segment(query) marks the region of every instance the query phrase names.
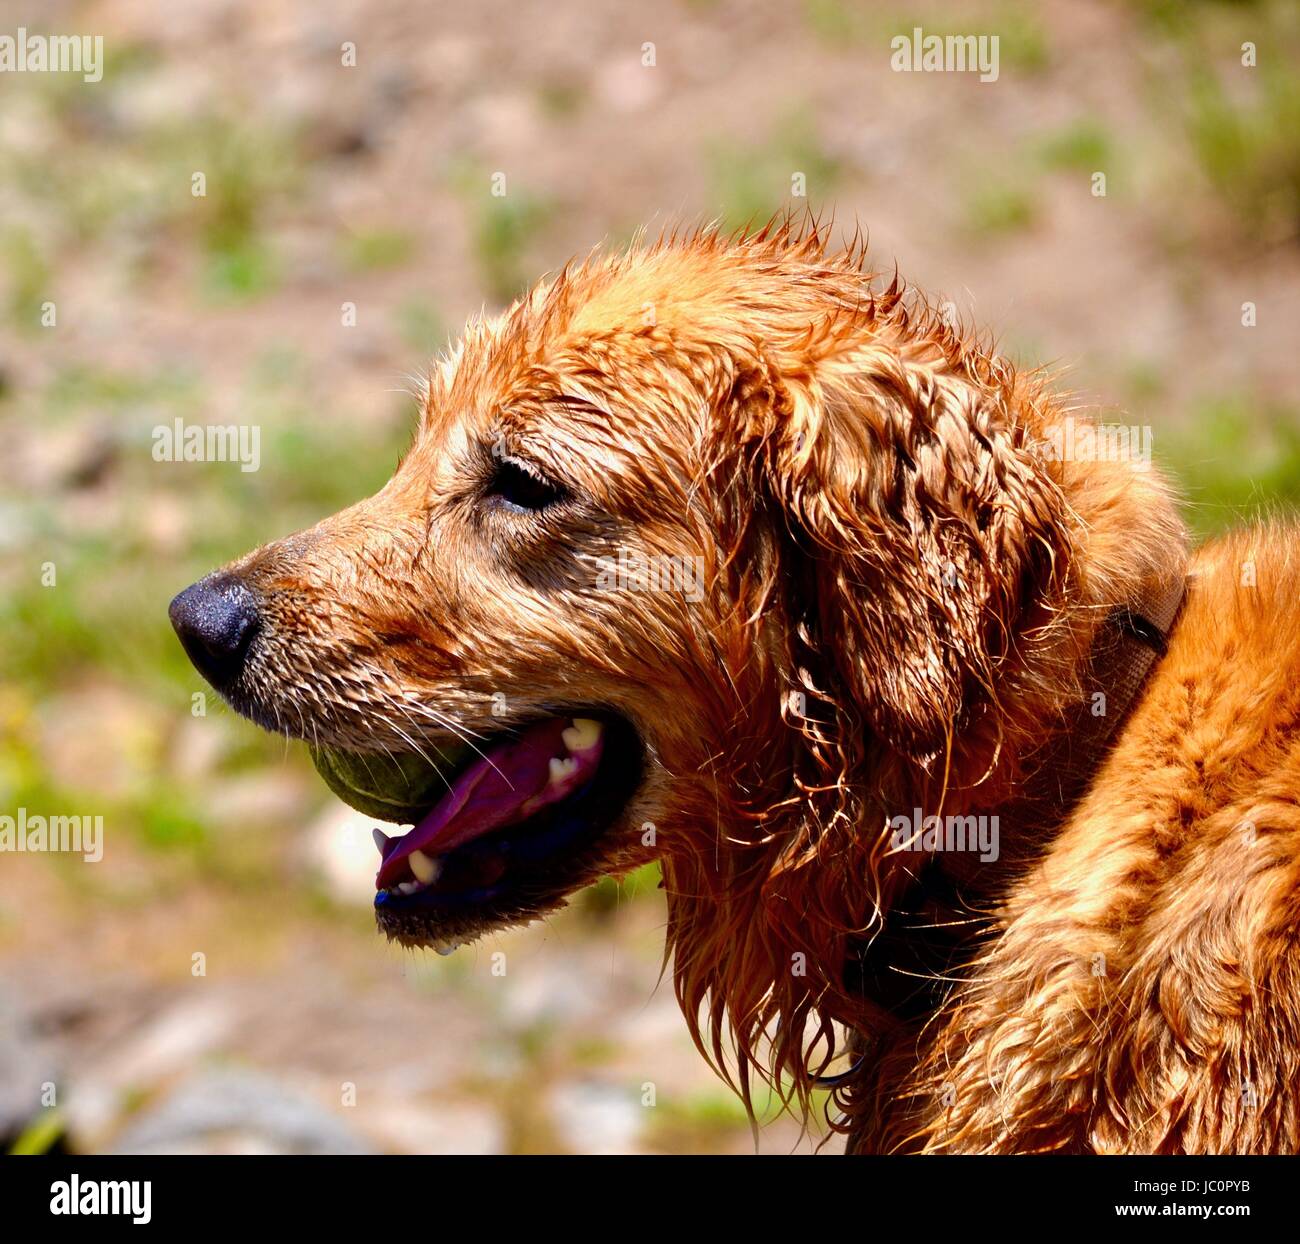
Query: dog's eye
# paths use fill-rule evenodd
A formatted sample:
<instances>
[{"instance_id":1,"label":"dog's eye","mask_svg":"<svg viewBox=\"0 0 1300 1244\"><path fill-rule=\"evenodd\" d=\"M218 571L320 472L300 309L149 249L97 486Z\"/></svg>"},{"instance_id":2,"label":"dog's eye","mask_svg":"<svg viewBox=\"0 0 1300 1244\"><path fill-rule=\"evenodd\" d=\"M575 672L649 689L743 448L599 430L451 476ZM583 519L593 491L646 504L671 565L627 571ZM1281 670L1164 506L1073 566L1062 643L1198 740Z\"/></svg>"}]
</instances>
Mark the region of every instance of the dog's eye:
<instances>
[{"instance_id":1,"label":"dog's eye","mask_svg":"<svg viewBox=\"0 0 1300 1244\"><path fill-rule=\"evenodd\" d=\"M485 495L491 499L496 499L519 511L538 512L564 499L566 494L562 487L546 479L539 474L517 462L509 459L496 459L494 470Z\"/></svg>"}]
</instances>

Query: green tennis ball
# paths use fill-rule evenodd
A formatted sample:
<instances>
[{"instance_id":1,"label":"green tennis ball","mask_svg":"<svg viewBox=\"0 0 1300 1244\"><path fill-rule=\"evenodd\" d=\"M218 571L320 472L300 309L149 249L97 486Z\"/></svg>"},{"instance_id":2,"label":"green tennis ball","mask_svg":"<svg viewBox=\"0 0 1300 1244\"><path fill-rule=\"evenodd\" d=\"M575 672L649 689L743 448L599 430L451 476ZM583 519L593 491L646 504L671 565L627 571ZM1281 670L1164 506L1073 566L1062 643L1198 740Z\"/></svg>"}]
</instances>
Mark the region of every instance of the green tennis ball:
<instances>
[{"instance_id":1,"label":"green tennis ball","mask_svg":"<svg viewBox=\"0 0 1300 1244\"><path fill-rule=\"evenodd\" d=\"M452 777L465 764L473 750L467 743L451 742L425 748L438 767L415 754L358 753L336 749L308 746L314 765L330 789L348 805L369 816L397 824L412 824L419 820L447 790Z\"/></svg>"}]
</instances>

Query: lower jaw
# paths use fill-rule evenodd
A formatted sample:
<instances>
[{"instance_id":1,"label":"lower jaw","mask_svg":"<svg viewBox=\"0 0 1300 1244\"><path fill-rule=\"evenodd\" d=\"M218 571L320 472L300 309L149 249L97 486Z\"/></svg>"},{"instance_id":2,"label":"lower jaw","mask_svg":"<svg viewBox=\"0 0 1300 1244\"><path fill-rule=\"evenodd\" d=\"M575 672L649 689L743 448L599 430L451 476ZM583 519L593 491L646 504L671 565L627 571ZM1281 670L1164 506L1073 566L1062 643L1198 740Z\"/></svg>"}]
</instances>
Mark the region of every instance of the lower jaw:
<instances>
[{"instance_id":1,"label":"lower jaw","mask_svg":"<svg viewBox=\"0 0 1300 1244\"><path fill-rule=\"evenodd\" d=\"M642 753L633 727L621 719L600 715L607 729L605 754L592 781L569 798L520 824L509 826L453 850L439 860L442 872L435 885L404 895L391 890L376 895L376 921L380 932L403 945L448 949L491 928L530 922L562 906L570 893L599 878L610 853L605 847L641 779Z\"/></svg>"}]
</instances>

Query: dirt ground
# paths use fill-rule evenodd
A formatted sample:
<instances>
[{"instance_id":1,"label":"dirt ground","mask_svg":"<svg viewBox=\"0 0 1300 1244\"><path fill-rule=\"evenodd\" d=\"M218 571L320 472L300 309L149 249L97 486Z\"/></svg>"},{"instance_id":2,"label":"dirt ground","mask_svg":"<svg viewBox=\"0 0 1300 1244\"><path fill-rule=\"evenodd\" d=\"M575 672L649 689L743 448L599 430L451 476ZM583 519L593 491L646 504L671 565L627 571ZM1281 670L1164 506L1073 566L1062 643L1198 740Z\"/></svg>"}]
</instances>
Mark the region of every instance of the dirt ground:
<instances>
[{"instance_id":1,"label":"dirt ground","mask_svg":"<svg viewBox=\"0 0 1300 1244\"><path fill-rule=\"evenodd\" d=\"M0 1134L81 1151L753 1152L746 1115L692 1047L661 968L663 907L652 874L587 893L559 918L440 959L390 951L370 928L370 824L330 800L303 756L206 701L165 622L169 597L208 568L343 505L383 482L411 429L413 380L465 320L575 254L684 221L742 224L787 206L832 212L841 231L868 229L878 271L901 273L990 330L1018 361L1060 369L1081 403L1154 429L1155 454L1186 488L1194 524L1208 532L1261 502L1300 500L1300 400L1293 363L1300 310L1300 40L1293 6L1280 4L771 2L382 4L374 0L117 0L0 5L0 35L18 28L103 35L105 76L0 73L0 415L6 447L0 503L0 809L104 816L104 861L0 854ZM892 72L889 39L918 27L999 35L1000 75ZM258 426L261 464L155 462L153 430L175 421ZM762 1151L811 1150L794 1121L767 1119Z\"/></svg>"}]
</instances>

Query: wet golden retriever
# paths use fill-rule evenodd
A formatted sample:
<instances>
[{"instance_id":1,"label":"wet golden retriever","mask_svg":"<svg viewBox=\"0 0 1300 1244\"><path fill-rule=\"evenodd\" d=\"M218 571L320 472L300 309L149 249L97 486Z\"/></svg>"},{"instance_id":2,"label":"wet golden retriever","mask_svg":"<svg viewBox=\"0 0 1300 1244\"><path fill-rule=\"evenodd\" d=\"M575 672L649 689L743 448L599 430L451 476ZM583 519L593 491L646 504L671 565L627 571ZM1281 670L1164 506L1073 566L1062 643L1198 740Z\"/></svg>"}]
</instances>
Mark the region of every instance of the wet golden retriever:
<instances>
[{"instance_id":1,"label":"wet golden retriever","mask_svg":"<svg viewBox=\"0 0 1300 1244\"><path fill-rule=\"evenodd\" d=\"M1298 540L1286 529L1241 531L1189 556L1177 509L1138 429L1105 429L1077 418L1041 374L1021 372L897 282L874 282L857 247L831 254L817 226L778 225L745 238L702 232L570 266L499 316L477 322L429 377L415 443L382 492L302 533L265 546L188 589L172 604L173 623L197 665L231 704L266 727L306 739L326 780L356 806L412 830L379 833L378 925L391 939L443 949L556 908L579 886L660 860L676 991L699 1046L747 1096L755 1077L774 1077L802 1110L828 1085L833 1120L857 1151L1259 1152L1295 1150L1300 1139L1300 629Z\"/></svg>"}]
</instances>

